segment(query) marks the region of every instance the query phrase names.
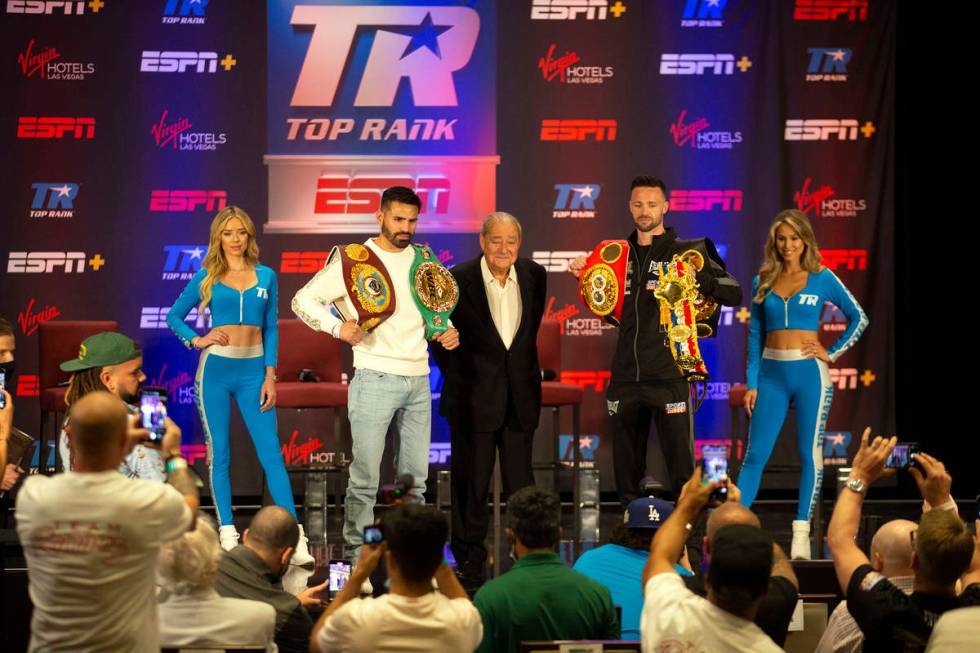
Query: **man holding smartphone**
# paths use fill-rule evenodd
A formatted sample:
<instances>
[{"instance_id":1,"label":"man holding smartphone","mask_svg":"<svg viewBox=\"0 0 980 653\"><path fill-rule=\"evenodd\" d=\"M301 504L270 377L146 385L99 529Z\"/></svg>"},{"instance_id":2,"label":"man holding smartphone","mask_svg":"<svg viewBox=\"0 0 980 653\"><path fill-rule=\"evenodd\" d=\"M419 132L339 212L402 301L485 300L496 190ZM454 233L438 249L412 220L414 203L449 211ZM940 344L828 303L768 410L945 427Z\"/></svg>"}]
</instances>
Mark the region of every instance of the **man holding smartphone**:
<instances>
[{"instance_id":1,"label":"man holding smartphone","mask_svg":"<svg viewBox=\"0 0 980 653\"><path fill-rule=\"evenodd\" d=\"M0 317L0 478L0 490L6 491L12 489L25 470L9 460L8 455L8 440L13 429L13 419L14 411L12 390L16 387L15 376L15 334L13 325L8 321Z\"/></svg>"},{"instance_id":2,"label":"man holding smartphone","mask_svg":"<svg viewBox=\"0 0 980 653\"><path fill-rule=\"evenodd\" d=\"M137 343L125 335L115 332L103 332L86 338L81 344L78 357L62 363L60 367L63 371L72 372L65 400L69 407L91 392L100 390L107 391L121 400L131 414L138 414L142 384L147 379L142 370L142 353ZM163 482L165 478L164 463L158 446L146 441L136 445L119 467L120 472L130 478L138 478ZM66 434L70 418L66 418L59 439L59 448L62 471L72 471L72 455Z\"/></svg>"},{"instance_id":3,"label":"man holding smartphone","mask_svg":"<svg viewBox=\"0 0 980 653\"><path fill-rule=\"evenodd\" d=\"M483 627L479 614L442 555L448 534L448 524L443 514L434 507L415 504L403 504L388 511L377 534L385 539L372 544L371 532L366 532L358 566L354 570L350 580L332 602L314 626L310 641L312 652L370 652L382 650L421 650L452 653L473 651L482 639ZM390 592L377 598L358 598L359 587L370 575L384 557L390 580ZM433 578L440 591L432 592Z\"/></svg>"}]
</instances>

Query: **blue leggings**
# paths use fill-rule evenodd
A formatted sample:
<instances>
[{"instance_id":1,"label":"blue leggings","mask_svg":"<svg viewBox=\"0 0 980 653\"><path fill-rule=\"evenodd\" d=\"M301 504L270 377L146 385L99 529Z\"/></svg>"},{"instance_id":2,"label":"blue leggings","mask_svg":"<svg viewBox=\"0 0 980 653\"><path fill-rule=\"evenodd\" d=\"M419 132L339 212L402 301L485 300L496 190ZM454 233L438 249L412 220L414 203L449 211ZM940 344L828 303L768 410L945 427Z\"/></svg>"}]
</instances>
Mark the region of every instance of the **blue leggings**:
<instances>
[{"instance_id":1,"label":"blue leggings","mask_svg":"<svg viewBox=\"0 0 980 653\"><path fill-rule=\"evenodd\" d=\"M229 475L230 457L229 435L231 400L234 397L252 440L266 477L270 493L274 502L296 516L293 496L280 447L275 408L261 413L261 388L266 376L262 346L238 347L212 345L202 351L195 381L198 408L204 429L208 452L210 486L217 510L220 525L233 525L230 479Z\"/></svg>"},{"instance_id":2,"label":"blue leggings","mask_svg":"<svg viewBox=\"0 0 980 653\"><path fill-rule=\"evenodd\" d=\"M804 358L799 350L776 350L765 348L761 362L757 399L750 423L748 449L738 480L743 505L750 508L758 491L762 475L786 416L791 400L795 406L799 450L801 455L802 472L800 482L797 519L809 521L821 488L823 473L823 434L832 399L833 390L827 364L821 360Z\"/></svg>"}]
</instances>

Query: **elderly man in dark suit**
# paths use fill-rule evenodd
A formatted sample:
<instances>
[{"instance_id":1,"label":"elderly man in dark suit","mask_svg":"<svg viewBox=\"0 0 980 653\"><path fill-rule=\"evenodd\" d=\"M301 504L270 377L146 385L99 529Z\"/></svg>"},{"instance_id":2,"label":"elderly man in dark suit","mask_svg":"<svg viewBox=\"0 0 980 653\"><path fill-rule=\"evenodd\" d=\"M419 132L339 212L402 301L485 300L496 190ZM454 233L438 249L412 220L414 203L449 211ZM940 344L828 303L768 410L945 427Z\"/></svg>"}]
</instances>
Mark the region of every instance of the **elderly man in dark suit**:
<instances>
[{"instance_id":1,"label":"elderly man in dark suit","mask_svg":"<svg viewBox=\"0 0 980 653\"><path fill-rule=\"evenodd\" d=\"M452 547L464 586L471 592L483 584L487 552L485 542L489 521L487 503L495 451L499 446L503 489L507 495L534 482L531 463L533 435L539 420L541 397L541 376L535 344L546 301L546 270L530 259L518 258L521 241L521 226L515 216L497 211L485 217L480 238L482 256L458 265L451 270L460 287L460 299L450 319L462 336L457 350L437 352L437 360L445 375L440 411L450 421L452 449Z\"/></svg>"}]
</instances>

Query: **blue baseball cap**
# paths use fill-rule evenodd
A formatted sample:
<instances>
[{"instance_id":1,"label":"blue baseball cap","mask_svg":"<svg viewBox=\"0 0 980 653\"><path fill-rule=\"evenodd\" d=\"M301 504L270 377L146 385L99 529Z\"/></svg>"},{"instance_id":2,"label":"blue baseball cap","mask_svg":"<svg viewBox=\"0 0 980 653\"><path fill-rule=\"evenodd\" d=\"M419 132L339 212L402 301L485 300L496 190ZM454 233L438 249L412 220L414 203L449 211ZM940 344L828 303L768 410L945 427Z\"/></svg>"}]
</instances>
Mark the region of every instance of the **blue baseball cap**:
<instances>
[{"instance_id":1,"label":"blue baseball cap","mask_svg":"<svg viewBox=\"0 0 980 653\"><path fill-rule=\"evenodd\" d=\"M674 504L661 499L652 497L644 497L633 500L628 506L624 514L624 523L628 529L657 529L662 525L674 510Z\"/></svg>"}]
</instances>

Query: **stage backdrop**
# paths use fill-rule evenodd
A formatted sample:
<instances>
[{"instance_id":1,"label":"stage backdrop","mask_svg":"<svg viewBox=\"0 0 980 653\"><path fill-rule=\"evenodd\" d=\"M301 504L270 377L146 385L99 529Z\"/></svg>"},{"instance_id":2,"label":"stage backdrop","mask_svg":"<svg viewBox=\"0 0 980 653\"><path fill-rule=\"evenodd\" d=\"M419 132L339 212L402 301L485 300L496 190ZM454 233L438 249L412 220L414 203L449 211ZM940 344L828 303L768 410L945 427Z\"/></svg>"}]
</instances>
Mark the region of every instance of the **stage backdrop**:
<instances>
[{"instance_id":1,"label":"stage backdrop","mask_svg":"<svg viewBox=\"0 0 980 653\"><path fill-rule=\"evenodd\" d=\"M836 390L825 445L827 462L842 462L863 424L894 431L893 279L895 38L896 3L871 0L676 0L672 1L540 0L444 2L157 0L152 2L7 0L0 25L3 165L0 234L0 313L17 327L16 423L37 432L37 326L45 320L113 319L143 346L148 384L168 388L172 415L184 430L187 451L200 466L206 448L193 404L196 358L165 328L165 312L201 263L213 214L228 203L246 208L258 226L262 261L279 273L281 317L291 318L290 297L321 265L330 247L377 233L373 215L383 188L396 182L416 188L424 202L417 241L428 242L448 266L477 255L480 218L494 208L515 213L525 226L522 253L548 268L548 317L562 321L563 380L585 388L582 446L587 459L599 465L605 488L612 484L604 399L616 333L584 309L566 263L604 238L625 238L632 228L627 205L631 177L650 173L667 181L671 205L665 221L684 237L710 236L744 289L743 306L723 309L719 336L702 345L712 377L695 423L698 442L726 440L746 428L744 416L734 423L727 399L732 385L743 382L749 295L769 223L781 208L800 207L812 220L825 260L861 302L872 321L862 340L831 367ZM281 412L280 433L287 462L327 462L346 453L326 414ZM235 490L254 495L259 469L240 422L236 421ZM447 426L436 419L431 456L434 473L449 461ZM844 327L839 311L825 307L821 340L829 346ZM536 456L545 460L553 452L548 414L537 437ZM774 461L793 461L792 425L788 425ZM210 316L192 313L187 320L203 332Z\"/></svg>"}]
</instances>

